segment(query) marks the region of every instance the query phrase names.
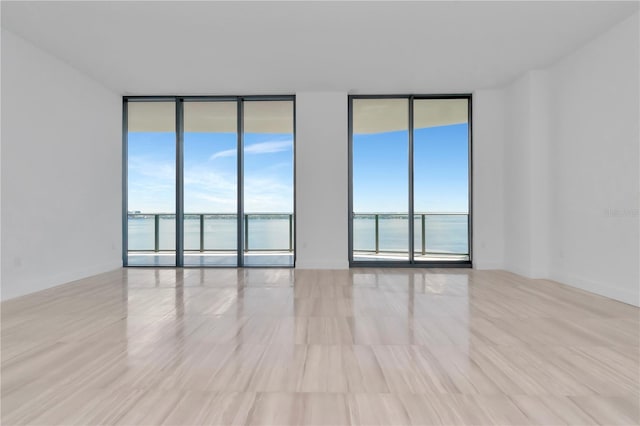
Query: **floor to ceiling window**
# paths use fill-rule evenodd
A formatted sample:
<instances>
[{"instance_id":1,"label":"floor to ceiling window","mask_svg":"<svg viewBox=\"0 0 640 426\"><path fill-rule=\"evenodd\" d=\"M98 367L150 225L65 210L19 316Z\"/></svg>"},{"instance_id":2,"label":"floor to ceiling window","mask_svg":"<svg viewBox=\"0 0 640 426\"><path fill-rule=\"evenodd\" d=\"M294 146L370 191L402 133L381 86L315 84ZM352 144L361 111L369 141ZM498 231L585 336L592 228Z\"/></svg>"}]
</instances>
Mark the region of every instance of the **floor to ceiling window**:
<instances>
[{"instance_id":1,"label":"floor to ceiling window","mask_svg":"<svg viewBox=\"0 0 640 426\"><path fill-rule=\"evenodd\" d=\"M237 145L237 103L233 101L202 101L197 100L184 102L184 219L184 266L226 265L235 266L238 260L237 251Z\"/></svg>"},{"instance_id":2,"label":"floor to ceiling window","mask_svg":"<svg viewBox=\"0 0 640 426\"><path fill-rule=\"evenodd\" d=\"M293 266L295 249L294 180L294 98L290 96L277 97L124 97L123 146L123 265L128 266Z\"/></svg>"},{"instance_id":3,"label":"floor to ceiling window","mask_svg":"<svg viewBox=\"0 0 640 426\"><path fill-rule=\"evenodd\" d=\"M173 100L159 99L154 101L133 102L128 105L125 123L128 129L127 146L127 161L123 166L128 178L127 202L130 207L125 226L128 244L128 256L127 260L129 265L176 265L176 140L175 121L176 105Z\"/></svg>"},{"instance_id":4,"label":"floor to ceiling window","mask_svg":"<svg viewBox=\"0 0 640 426\"><path fill-rule=\"evenodd\" d=\"M375 258L388 261L409 261L408 231L409 197L408 185L409 171L409 104L407 99L353 99L353 124L354 134L352 148L352 189L354 210L353 221L353 250L357 258L368 259ZM370 127L364 128L367 123Z\"/></svg>"},{"instance_id":5,"label":"floor to ceiling window","mask_svg":"<svg viewBox=\"0 0 640 426\"><path fill-rule=\"evenodd\" d=\"M243 102L244 130L243 156L244 162L243 176L244 200L244 264L248 266L283 265L293 266L293 247L294 243L293 222L293 203L294 197L293 178L294 174L293 165L294 122L293 102L287 101L256 100Z\"/></svg>"},{"instance_id":6,"label":"floor to ceiling window","mask_svg":"<svg viewBox=\"0 0 640 426\"><path fill-rule=\"evenodd\" d=\"M382 264L471 265L470 158L470 95L455 95L451 96L350 96L350 122L350 265Z\"/></svg>"}]
</instances>

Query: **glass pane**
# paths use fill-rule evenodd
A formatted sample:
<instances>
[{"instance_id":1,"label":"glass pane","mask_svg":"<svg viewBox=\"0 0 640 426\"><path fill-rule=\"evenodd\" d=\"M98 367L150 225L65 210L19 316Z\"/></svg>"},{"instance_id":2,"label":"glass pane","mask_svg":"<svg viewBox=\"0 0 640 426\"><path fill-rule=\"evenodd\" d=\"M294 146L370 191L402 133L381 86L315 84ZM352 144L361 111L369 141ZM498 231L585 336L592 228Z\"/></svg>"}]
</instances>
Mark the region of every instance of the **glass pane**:
<instances>
[{"instance_id":1,"label":"glass pane","mask_svg":"<svg viewBox=\"0 0 640 426\"><path fill-rule=\"evenodd\" d=\"M185 247L184 260L185 266L237 266L237 102L212 102L186 101L184 105L184 220Z\"/></svg>"},{"instance_id":2,"label":"glass pane","mask_svg":"<svg viewBox=\"0 0 640 426\"><path fill-rule=\"evenodd\" d=\"M353 175L353 260L358 261L407 261L409 240L408 227L408 99L353 99L352 167Z\"/></svg>"},{"instance_id":3,"label":"glass pane","mask_svg":"<svg viewBox=\"0 0 640 426\"><path fill-rule=\"evenodd\" d=\"M244 196L245 224L244 243L245 247L244 258L245 265L256 266L293 266L293 170L294 116L293 101L246 101L244 105L244 145L243 149L244 163Z\"/></svg>"},{"instance_id":4,"label":"glass pane","mask_svg":"<svg viewBox=\"0 0 640 426\"><path fill-rule=\"evenodd\" d=\"M469 146L468 133L468 99L419 99L414 101L414 195L415 231L414 235L415 261L444 260L468 260L468 217L469 205L468 170L469 162L468 150Z\"/></svg>"},{"instance_id":5,"label":"glass pane","mask_svg":"<svg viewBox=\"0 0 640 426\"><path fill-rule=\"evenodd\" d=\"M176 173L175 164L176 160L175 143L175 102L128 102L128 156L127 160L128 176L128 264L146 266L175 265L175 183Z\"/></svg>"}]
</instances>

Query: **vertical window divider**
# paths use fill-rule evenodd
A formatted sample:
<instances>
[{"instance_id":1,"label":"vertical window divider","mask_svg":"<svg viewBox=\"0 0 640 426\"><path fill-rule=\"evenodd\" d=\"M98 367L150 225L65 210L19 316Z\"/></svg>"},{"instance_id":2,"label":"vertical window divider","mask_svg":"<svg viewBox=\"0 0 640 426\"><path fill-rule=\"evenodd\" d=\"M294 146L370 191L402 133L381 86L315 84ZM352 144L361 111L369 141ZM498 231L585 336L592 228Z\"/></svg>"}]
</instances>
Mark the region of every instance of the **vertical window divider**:
<instances>
[{"instance_id":1,"label":"vertical window divider","mask_svg":"<svg viewBox=\"0 0 640 426\"><path fill-rule=\"evenodd\" d=\"M243 98L238 98L237 103L237 223L237 254L238 258L237 263L238 267L244 267L244 234L246 231L244 225L244 184L243 180L244 172L243 168L244 164L243 154L244 140L244 127Z\"/></svg>"},{"instance_id":2,"label":"vertical window divider","mask_svg":"<svg viewBox=\"0 0 640 426\"><path fill-rule=\"evenodd\" d=\"M293 266L295 266L297 241L297 230L296 226L297 222L295 215L297 203L296 199L297 189L296 191L297 173L297 157L296 159L297 152L296 148L297 144L296 121L296 99L294 96L293 101L293 200L291 221L293 221L293 227L290 226L290 250L293 249Z\"/></svg>"},{"instance_id":3,"label":"vertical window divider","mask_svg":"<svg viewBox=\"0 0 640 426\"><path fill-rule=\"evenodd\" d=\"M472 214L473 208L473 137L472 126L473 100L470 94L467 98L468 141L468 204L467 227L468 232L467 239L467 244L469 258L470 262L473 258L473 218Z\"/></svg>"},{"instance_id":4,"label":"vertical window divider","mask_svg":"<svg viewBox=\"0 0 640 426\"><path fill-rule=\"evenodd\" d=\"M175 103L176 109L176 191L176 267L184 267L184 163L184 122L183 118L184 108L184 102L183 98L177 98Z\"/></svg>"},{"instance_id":5,"label":"vertical window divider","mask_svg":"<svg viewBox=\"0 0 640 426\"><path fill-rule=\"evenodd\" d=\"M354 262L353 254L354 246L353 242L354 234L354 227L353 222L354 218L353 199L353 104L354 98L351 96L348 97L348 261L350 266Z\"/></svg>"},{"instance_id":6,"label":"vertical window divider","mask_svg":"<svg viewBox=\"0 0 640 426\"><path fill-rule=\"evenodd\" d=\"M122 261L123 267L128 267L128 182L128 100L123 97L122 112L123 116L122 135L123 144L122 149Z\"/></svg>"},{"instance_id":7,"label":"vertical window divider","mask_svg":"<svg viewBox=\"0 0 640 426\"><path fill-rule=\"evenodd\" d=\"M409 146L408 153L409 161L408 170L408 187L409 203L408 210L409 252L409 263L414 263L414 247L415 243L414 238L414 97L409 95L408 102L408 142Z\"/></svg>"}]
</instances>

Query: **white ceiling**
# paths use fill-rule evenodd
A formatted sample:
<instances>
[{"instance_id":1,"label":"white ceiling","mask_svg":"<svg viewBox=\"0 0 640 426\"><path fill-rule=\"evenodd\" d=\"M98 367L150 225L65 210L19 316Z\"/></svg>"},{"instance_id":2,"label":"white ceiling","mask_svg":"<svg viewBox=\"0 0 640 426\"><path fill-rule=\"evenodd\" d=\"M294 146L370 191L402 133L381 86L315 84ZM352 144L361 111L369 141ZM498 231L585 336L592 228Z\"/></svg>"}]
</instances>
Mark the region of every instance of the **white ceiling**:
<instances>
[{"instance_id":1,"label":"white ceiling","mask_svg":"<svg viewBox=\"0 0 640 426\"><path fill-rule=\"evenodd\" d=\"M2 1L2 26L41 47L121 94L287 94L302 91L348 91L352 93L458 93L505 84L527 70L546 67L639 9L637 2L592 1L544 2L269 2L152 2L54 2Z\"/></svg>"}]
</instances>

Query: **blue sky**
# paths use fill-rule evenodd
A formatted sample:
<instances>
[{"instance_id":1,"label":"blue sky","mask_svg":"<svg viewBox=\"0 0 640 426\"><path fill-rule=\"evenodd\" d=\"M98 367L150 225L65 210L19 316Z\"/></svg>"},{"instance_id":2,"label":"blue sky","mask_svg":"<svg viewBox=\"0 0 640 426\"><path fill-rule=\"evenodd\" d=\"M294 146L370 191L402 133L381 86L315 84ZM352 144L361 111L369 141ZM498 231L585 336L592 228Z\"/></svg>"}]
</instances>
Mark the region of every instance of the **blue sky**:
<instances>
[{"instance_id":1,"label":"blue sky","mask_svg":"<svg viewBox=\"0 0 640 426\"><path fill-rule=\"evenodd\" d=\"M416 129L414 135L414 212L468 212L468 124L453 125ZM395 131L372 134L355 134L353 140L353 195L354 209L355 213L380 212L408 212L408 131Z\"/></svg>"},{"instance_id":2,"label":"blue sky","mask_svg":"<svg viewBox=\"0 0 640 426\"><path fill-rule=\"evenodd\" d=\"M237 170L236 133L184 133L184 204L186 213L212 212L235 213L237 204ZM245 209L246 213L271 212L293 212L293 140L291 134L264 134L246 133L245 138ZM130 132L128 140L129 154L129 188L128 207L129 211L156 212L175 212L175 135L170 133Z\"/></svg>"},{"instance_id":3,"label":"blue sky","mask_svg":"<svg viewBox=\"0 0 640 426\"><path fill-rule=\"evenodd\" d=\"M416 129L414 137L415 212L467 212L468 183L467 124ZM354 212L407 212L407 131L354 135ZM237 168L236 133L184 133L184 155L185 213L214 212L235 213ZM291 212L293 208L293 143L291 134L249 134L245 135L245 212ZM129 209L145 212L175 212L175 135L171 133L131 132L128 139L129 151Z\"/></svg>"}]
</instances>

